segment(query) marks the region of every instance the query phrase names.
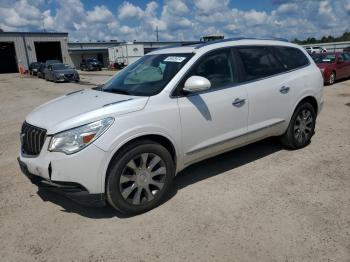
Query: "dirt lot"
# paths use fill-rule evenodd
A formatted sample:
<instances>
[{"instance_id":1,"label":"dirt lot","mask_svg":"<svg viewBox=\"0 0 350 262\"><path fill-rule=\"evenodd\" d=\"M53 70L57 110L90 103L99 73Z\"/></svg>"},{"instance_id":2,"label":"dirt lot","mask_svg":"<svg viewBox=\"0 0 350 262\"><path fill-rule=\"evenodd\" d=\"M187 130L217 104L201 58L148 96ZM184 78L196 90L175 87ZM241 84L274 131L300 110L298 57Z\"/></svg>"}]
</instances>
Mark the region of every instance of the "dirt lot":
<instances>
[{"instance_id":1,"label":"dirt lot","mask_svg":"<svg viewBox=\"0 0 350 262\"><path fill-rule=\"evenodd\" d=\"M19 145L19 131L24 118L32 109L46 101L73 90L91 87L106 80L110 72L84 73L81 84L56 84L33 78L21 78L16 74L0 76L0 261L243 261L350 261L350 81L339 83L332 87L325 87L325 106L318 120L316 133L310 146L298 151L287 151L270 139L233 151L190 167L176 177L173 194L163 205L145 214L133 217L123 217L109 208L94 209L82 207L59 195L37 189L21 173L16 161Z\"/></svg>"}]
</instances>

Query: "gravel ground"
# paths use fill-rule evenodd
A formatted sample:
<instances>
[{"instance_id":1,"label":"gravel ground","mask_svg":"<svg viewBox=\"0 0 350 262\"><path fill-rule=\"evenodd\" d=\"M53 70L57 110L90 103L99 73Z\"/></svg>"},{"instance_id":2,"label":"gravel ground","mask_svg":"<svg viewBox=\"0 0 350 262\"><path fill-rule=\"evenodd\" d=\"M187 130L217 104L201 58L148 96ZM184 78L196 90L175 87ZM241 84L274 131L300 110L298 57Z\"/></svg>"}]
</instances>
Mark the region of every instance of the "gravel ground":
<instances>
[{"instance_id":1,"label":"gravel ground","mask_svg":"<svg viewBox=\"0 0 350 262\"><path fill-rule=\"evenodd\" d=\"M38 189L22 175L16 161L19 148L19 130L26 115L37 106L62 94L104 82L112 73L103 71L95 73L84 73L80 84L71 83L57 84L38 79L11 74L0 74L0 261L338 261L350 261L350 81L338 83L332 87L325 87L325 106L318 120L316 134L308 147L297 151L287 151L272 139L265 140L202 162L186 169L176 178L173 192L164 204L148 213L133 217L124 217L109 208L84 208L59 195Z\"/></svg>"}]
</instances>

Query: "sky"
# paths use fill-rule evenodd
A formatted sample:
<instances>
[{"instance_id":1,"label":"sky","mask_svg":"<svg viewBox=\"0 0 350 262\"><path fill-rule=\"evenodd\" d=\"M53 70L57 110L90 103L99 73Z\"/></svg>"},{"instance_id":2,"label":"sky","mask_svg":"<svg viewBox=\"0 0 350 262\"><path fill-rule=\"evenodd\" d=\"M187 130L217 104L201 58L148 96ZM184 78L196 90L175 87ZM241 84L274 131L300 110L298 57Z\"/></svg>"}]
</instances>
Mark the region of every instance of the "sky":
<instances>
[{"instance_id":1,"label":"sky","mask_svg":"<svg viewBox=\"0 0 350 262\"><path fill-rule=\"evenodd\" d=\"M310 37L321 37L325 35L339 36L346 31L350 31L350 0L191 0L137 0L122 1L113 0L0 0L0 28L6 31L44 31L69 32L69 41L107 41L111 40L126 41L156 41L156 28L158 28L160 41L183 40L199 40L201 36L216 34L228 37L279 37L291 40L295 38L304 39Z\"/></svg>"}]
</instances>

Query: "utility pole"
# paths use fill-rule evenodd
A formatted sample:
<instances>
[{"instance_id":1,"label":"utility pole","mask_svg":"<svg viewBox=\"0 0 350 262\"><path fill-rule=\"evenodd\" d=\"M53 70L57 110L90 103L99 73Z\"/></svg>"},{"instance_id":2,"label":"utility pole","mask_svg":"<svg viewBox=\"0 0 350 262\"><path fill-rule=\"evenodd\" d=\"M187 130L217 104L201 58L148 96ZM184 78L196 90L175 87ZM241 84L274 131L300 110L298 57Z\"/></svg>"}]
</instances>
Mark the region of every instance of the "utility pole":
<instances>
[{"instance_id":1,"label":"utility pole","mask_svg":"<svg viewBox=\"0 0 350 262\"><path fill-rule=\"evenodd\" d=\"M157 43L159 40L159 35L158 26L156 26L156 35Z\"/></svg>"},{"instance_id":2,"label":"utility pole","mask_svg":"<svg viewBox=\"0 0 350 262\"><path fill-rule=\"evenodd\" d=\"M43 32L46 32L45 27L44 20L44 16L41 16L41 20L42 24Z\"/></svg>"}]
</instances>

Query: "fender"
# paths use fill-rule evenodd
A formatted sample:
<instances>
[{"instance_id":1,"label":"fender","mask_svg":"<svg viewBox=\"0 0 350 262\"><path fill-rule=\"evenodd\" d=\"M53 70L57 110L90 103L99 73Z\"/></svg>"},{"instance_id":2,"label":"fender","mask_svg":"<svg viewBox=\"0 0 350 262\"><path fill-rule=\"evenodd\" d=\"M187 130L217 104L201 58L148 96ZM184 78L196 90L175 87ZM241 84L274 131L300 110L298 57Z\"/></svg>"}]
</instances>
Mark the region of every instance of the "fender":
<instances>
[{"instance_id":1,"label":"fender","mask_svg":"<svg viewBox=\"0 0 350 262\"><path fill-rule=\"evenodd\" d=\"M109 165L116 153L125 145L129 142L138 138L151 135L156 135L161 136L169 140L172 144L174 148L176 157L176 174L184 168L183 157L182 151L181 151L179 146L178 146L173 138L165 132L160 130L157 131L153 130L152 132L144 131L138 133L139 129L145 130L145 127L141 127L132 131L128 130L122 137L122 139L119 139L112 144L108 151L103 150L108 153L108 157L105 160L103 164L103 172L101 176L102 181L101 185L105 186L105 181ZM106 191L103 187L101 192ZM130 135L131 131L134 134ZM98 147L100 146L95 145Z\"/></svg>"}]
</instances>

